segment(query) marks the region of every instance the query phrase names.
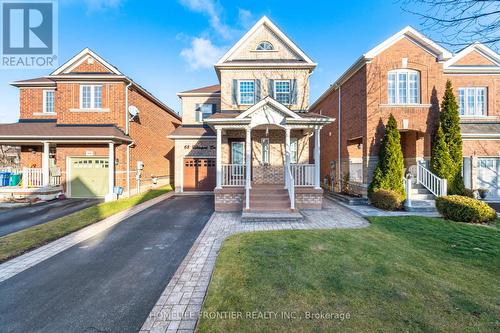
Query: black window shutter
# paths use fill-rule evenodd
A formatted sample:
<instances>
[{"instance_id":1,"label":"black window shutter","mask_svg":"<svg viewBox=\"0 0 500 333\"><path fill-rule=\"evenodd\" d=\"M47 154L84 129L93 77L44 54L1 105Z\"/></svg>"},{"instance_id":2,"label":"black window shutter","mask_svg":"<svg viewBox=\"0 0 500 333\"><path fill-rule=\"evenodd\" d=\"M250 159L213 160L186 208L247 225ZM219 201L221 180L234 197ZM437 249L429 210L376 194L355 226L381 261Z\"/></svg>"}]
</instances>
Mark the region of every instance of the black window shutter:
<instances>
[{"instance_id":1,"label":"black window shutter","mask_svg":"<svg viewBox=\"0 0 500 333\"><path fill-rule=\"evenodd\" d=\"M232 103L233 105L237 105L238 103L237 96L238 98L238 81L235 79L233 79L232 88Z\"/></svg>"},{"instance_id":2,"label":"black window shutter","mask_svg":"<svg viewBox=\"0 0 500 333\"><path fill-rule=\"evenodd\" d=\"M216 113L217 107L217 105L216 104L212 104L212 114Z\"/></svg>"},{"instance_id":3,"label":"black window shutter","mask_svg":"<svg viewBox=\"0 0 500 333\"><path fill-rule=\"evenodd\" d=\"M297 102L297 81L296 79L292 79L291 82L291 96L290 101L291 99L291 104L296 104Z\"/></svg>"},{"instance_id":4,"label":"black window shutter","mask_svg":"<svg viewBox=\"0 0 500 333\"><path fill-rule=\"evenodd\" d=\"M272 97L273 99L274 97L274 81L273 79L269 79L268 82L268 96Z\"/></svg>"},{"instance_id":5,"label":"black window shutter","mask_svg":"<svg viewBox=\"0 0 500 333\"><path fill-rule=\"evenodd\" d=\"M255 82L255 101L256 103L260 101L261 99L261 83L260 79L256 79Z\"/></svg>"}]
</instances>

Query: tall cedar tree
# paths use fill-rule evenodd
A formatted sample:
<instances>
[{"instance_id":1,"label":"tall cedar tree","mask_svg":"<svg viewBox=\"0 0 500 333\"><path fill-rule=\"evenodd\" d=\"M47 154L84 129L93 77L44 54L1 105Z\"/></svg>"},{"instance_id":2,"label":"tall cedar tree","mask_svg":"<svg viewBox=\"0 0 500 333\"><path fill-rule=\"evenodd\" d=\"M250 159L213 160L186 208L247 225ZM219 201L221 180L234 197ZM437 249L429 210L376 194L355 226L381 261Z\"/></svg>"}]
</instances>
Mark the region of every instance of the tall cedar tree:
<instances>
[{"instance_id":1,"label":"tall cedar tree","mask_svg":"<svg viewBox=\"0 0 500 333\"><path fill-rule=\"evenodd\" d=\"M448 147L445 141L445 136L441 124L439 124L434 140L432 149L431 162L431 171L441 178L450 179L450 174L452 171L450 167L453 163L451 159Z\"/></svg>"},{"instance_id":2,"label":"tall cedar tree","mask_svg":"<svg viewBox=\"0 0 500 333\"><path fill-rule=\"evenodd\" d=\"M450 166L450 175L448 179L448 185L449 194L463 194L464 190L464 185L461 173L463 160L462 149L462 142L460 126L460 120L458 106L453 90L451 81L449 79L446 83L446 88L443 100L441 105L440 120L440 125L443 131L446 145L448 146L449 153L452 163Z\"/></svg>"},{"instance_id":3,"label":"tall cedar tree","mask_svg":"<svg viewBox=\"0 0 500 333\"><path fill-rule=\"evenodd\" d=\"M404 196L403 175L404 177L404 162L400 139L401 139L400 134L397 127L397 123L393 115L391 114L385 128L385 133L381 144L378 163L374 173L372 181L369 187L369 195L373 194L374 191L381 189L393 190Z\"/></svg>"}]
</instances>

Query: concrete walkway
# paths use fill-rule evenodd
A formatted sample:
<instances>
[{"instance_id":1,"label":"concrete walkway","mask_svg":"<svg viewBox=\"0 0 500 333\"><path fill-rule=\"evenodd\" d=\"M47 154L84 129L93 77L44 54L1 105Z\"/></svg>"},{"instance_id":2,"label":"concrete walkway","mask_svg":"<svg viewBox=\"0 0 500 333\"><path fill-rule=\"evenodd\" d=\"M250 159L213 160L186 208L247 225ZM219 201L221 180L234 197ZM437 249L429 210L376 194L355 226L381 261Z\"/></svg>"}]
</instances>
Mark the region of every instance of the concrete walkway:
<instances>
[{"instance_id":1,"label":"concrete walkway","mask_svg":"<svg viewBox=\"0 0 500 333\"><path fill-rule=\"evenodd\" d=\"M370 225L367 221L343 206L328 200L324 200L324 207L321 211L307 210L303 211L305 222L284 222L280 223L268 222L241 223L241 213L214 213L202 232L179 267L149 315L140 332L180 332L185 333L194 331L208 286L218 253L224 240L230 235L243 232L301 229L361 228Z\"/></svg>"}]
</instances>

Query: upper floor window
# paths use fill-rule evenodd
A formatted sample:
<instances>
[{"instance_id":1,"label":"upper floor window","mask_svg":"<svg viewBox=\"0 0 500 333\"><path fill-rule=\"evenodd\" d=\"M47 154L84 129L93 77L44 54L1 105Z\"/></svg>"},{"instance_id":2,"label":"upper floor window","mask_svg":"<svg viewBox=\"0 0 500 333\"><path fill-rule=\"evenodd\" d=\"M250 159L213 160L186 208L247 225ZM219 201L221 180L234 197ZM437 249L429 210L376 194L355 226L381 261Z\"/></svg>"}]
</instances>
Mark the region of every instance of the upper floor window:
<instances>
[{"instance_id":1,"label":"upper floor window","mask_svg":"<svg viewBox=\"0 0 500 333\"><path fill-rule=\"evenodd\" d=\"M420 87L419 72L412 70L393 70L388 73L388 104L416 104L420 103Z\"/></svg>"},{"instance_id":2,"label":"upper floor window","mask_svg":"<svg viewBox=\"0 0 500 333\"><path fill-rule=\"evenodd\" d=\"M258 51L270 51L274 50L274 48L272 44L270 42L266 41L263 41L259 43L256 49Z\"/></svg>"},{"instance_id":3,"label":"upper floor window","mask_svg":"<svg viewBox=\"0 0 500 333\"><path fill-rule=\"evenodd\" d=\"M239 100L239 104L246 105L251 105L255 103L255 81L251 80L241 80L239 81L238 82Z\"/></svg>"},{"instance_id":4,"label":"upper floor window","mask_svg":"<svg viewBox=\"0 0 500 333\"><path fill-rule=\"evenodd\" d=\"M80 104L81 109L102 109L102 86L98 85L81 85Z\"/></svg>"},{"instance_id":5,"label":"upper floor window","mask_svg":"<svg viewBox=\"0 0 500 333\"><path fill-rule=\"evenodd\" d=\"M290 86L290 80L275 80L274 83L274 94L276 101L277 101L283 104L290 104L290 99L291 101L290 94L291 91Z\"/></svg>"},{"instance_id":6,"label":"upper floor window","mask_svg":"<svg viewBox=\"0 0 500 333\"><path fill-rule=\"evenodd\" d=\"M466 88L458 88L458 94L459 114L462 116L486 116L487 107L486 98L486 87L468 87Z\"/></svg>"},{"instance_id":7,"label":"upper floor window","mask_svg":"<svg viewBox=\"0 0 500 333\"><path fill-rule=\"evenodd\" d=\"M196 121L200 122L212 115L216 110L216 104L196 104Z\"/></svg>"},{"instance_id":8,"label":"upper floor window","mask_svg":"<svg viewBox=\"0 0 500 333\"><path fill-rule=\"evenodd\" d=\"M53 113L55 112L54 105L54 90L44 90L43 93L43 113Z\"/></svg>"}]
</instances>

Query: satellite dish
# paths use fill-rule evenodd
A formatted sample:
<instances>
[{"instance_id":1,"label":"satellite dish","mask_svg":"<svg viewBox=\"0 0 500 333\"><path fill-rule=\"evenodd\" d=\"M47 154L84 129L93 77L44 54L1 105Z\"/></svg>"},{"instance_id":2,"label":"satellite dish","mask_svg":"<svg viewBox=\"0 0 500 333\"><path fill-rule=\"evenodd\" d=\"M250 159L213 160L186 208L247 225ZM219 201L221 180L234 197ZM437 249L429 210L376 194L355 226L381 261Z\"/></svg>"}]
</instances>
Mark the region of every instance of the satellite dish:
<instances>
[{"instance_id":1,"label":"satellite dish","mask_svg":"<svg viewBox=\"0 0 500 333\"><path fill-rule=\"evenodd\" d=\"M132 105L131 104L128 108L128 111L130 115L130 120L132 121L138 117L139 113L139 109L136 107Z\"/></svg>"}]
</instances>

